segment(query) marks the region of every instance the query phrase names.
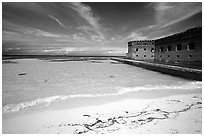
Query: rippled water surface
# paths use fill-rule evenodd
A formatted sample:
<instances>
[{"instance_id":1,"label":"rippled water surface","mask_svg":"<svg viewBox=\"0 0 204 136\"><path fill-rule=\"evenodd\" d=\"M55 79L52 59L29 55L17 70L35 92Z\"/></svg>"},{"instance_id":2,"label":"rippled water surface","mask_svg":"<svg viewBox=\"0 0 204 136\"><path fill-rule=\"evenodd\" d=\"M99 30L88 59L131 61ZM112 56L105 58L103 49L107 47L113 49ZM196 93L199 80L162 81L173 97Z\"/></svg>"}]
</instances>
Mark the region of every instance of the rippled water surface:
<instances>
[{"instance_id":1,"label":"rippled water surface","mask_svg":"<svg viewBox=\"0 0 204 136\"><path fill-rule=\"evenodd\" d=\"M124 64L111 60L77 61L55 61L32 59L20 59L14 60L2 64L3 87L2 91L3 108L3 112L18 111L26 107L29 107L41 103L50 103L57 100L78 97L95 97L106 96L119 95L134 91L145 90L170 89L192 89L201 88L201 82L191 81L157 72L151 71L145 69Z\"/></svg>"}]
</instances>

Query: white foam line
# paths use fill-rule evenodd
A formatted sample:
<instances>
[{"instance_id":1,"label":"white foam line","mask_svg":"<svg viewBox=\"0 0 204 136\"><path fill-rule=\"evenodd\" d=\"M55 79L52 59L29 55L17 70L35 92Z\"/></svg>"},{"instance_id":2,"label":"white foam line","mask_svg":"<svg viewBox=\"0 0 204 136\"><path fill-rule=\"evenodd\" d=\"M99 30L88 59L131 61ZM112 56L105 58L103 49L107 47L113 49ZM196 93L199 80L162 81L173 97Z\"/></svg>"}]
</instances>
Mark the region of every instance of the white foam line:
<instances>
[{"instance_id":1,"label":"white foam line","mask_svg":"<svg viewBox=\"0 0 204 136\"><path fill-rule=\"evenodd\" d=\"M41 104L45 103L47 107L48 106L53 102L55 101L64 100L70 98L84 98L99 97L112 96L123 95L132 92L142 91L155 90L163 90L170 89L177 90L184 89L189 90L194 89L198 89L202 88L202 82L198 81L194 82L191 82L186 84L178 85L173 85L169 86L165 85L157 85L155 86L149 85L141 87L125 88L118 88L119 91L117 93L113 93L109 94L108 93L104 94L85 94L67 95L61 95L48 97L44 98L40 98L33 101L18 103L20 104L8 104L3 107L3 113L14 112L16 112L26 108Z\"/></svg>"},{"instance_id":2,"label":"white foam line","mask_svg":"<svg viewBox=\"0 0 204 136\"><path fill-rule=\"evenodd\" d=\"M168 89L175 90L180 90L184 89L189 90L194 89L198 89L202 88L202 82L198 82L200 81L196 82L193 82L186 84L178 86L173 86L175 85L171 86L164 85L150 86L143 87L127 88L121 88L119 92L119 94L123 94L127 93L132 92L143 90L143 91L148 90L164 90Z\"/></svg>"}]
</instances>

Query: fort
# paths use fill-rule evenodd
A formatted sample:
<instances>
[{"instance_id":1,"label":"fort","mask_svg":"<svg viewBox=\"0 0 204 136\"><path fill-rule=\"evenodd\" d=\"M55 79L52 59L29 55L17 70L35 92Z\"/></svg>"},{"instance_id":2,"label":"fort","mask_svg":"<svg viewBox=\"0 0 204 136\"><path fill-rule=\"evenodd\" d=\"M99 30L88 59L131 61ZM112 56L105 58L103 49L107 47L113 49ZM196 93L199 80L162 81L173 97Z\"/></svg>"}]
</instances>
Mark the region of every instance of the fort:
<instances>
[{"instance_id":1,"label":"fort","mask_svg":"<svg viewBox=\"0 0 204 136\"><path fill-rule=\"evenodd\" d=\"M128 42L128 53L126 54L126 58L111 58L114 60L139 67L163 73L190 79L202 81L202 26L198 27L192 28L185 31L168 36L160 38L153 40L142 40L132 41Z\"/></svg>"},{"instance_id":2,"label":"fort","mask_svg":"<svg viewBox=\"0 0 204 136\"><path fill-rule=\"evenodd\" d=\"M201 63L202 61L202 27L200 26L201 27L197 27L189 29L185 31L168 36L161 38L153 40L148 40L132 41L128 42L128 52L126 56L128 58L138 60L144 60L160 62L196 62Z\"/></svg>"}]
</instances>

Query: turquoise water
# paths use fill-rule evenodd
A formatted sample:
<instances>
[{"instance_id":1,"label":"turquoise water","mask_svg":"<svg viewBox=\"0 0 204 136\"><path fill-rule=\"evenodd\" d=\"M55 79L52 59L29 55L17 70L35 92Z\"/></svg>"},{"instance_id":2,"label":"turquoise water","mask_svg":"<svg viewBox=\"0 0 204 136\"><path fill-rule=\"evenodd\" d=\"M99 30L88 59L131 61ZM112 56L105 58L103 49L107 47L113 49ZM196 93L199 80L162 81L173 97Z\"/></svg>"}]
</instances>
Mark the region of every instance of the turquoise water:
<instances>
[{"instance_id":1,"label":"turquoise water","mask_svg":"<svg viewBox=\"0 0 204 136\"><path fill-rule=\"evenodd\" d=\"M2 63L2 104L4 113L9 112L16 112L25 108L31 107L40 104L44 103L48 106L52 102L71 98L90 97L99 97L106 96L121 95L132 92L136 92L141 90L146 91L151 90L155 90L162 89L167 91L171 89L177 90L186 89L186 90L201 89L202 87L202 83L197 81L192 81L164 74L158 72L150 71L145 69L124 64L111 60L77 61L67 61L53 62L48 60L28 59L17 59L11 61L16 63Z\"/></svg>"}]
</instances>

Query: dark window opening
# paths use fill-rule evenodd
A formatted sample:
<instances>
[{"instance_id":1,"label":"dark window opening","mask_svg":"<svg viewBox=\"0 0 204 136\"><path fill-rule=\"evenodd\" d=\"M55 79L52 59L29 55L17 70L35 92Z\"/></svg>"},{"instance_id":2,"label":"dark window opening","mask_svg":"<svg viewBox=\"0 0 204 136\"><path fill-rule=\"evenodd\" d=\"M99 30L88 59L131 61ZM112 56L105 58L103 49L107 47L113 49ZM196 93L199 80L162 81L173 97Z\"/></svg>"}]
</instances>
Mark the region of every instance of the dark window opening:
<instances>
[{"instance_id":1,"label":"dark window opening","mask_svg":"<svg viewBox=\"0 0 204 136\"><path fill-rule=\"evenodd\" d=\"M162 56L163 55L160 55L160 59Z\"/></svg>"},{"instance_id":2,"label":"dark window opening","mask_svg":"<svg viewBox=\"0 0 204 136\"><path fill-rule=\"evenodd\" d=\"M163 52L163 47L160 47L160 52Z\"/></svg>"},{"instance_id":3,"label":"dark window opening","mask_svg":"<svg viewBox=\"0 0 204 136\"><path fill-rule=\"evenodd\" d=\"M144 51L146 51L146 48L144 48Z\"/></svg>"},{"instance_id":4,"label":"dark window opening","mask_svg":"<svg viewBox=\"0 0 204 136\"><path fill-rule=\"evenodd\" d=\"M136 48L136 53L138 50L138 48Z\"/></svg>"},{"instance_id":5,"label":"dark window opening","mask_svg":"<svg viewBox=\"0 0 204 136\"><path fill-rule=\"evenodd\" d=\"M146 55L143 56L146 57Z\"/></svg>"},{"instance_id":6,"label":"dark window opening","mask_svg":"<svg viewBox=\"0 0 204 136\"><path fill-rule=\"evenodd\" d=\"M181 49L181 44L177 44L177 51L180 51Z\"/></svg>"},{"instance_id":7,"label":"dark window opening","mask_svg":"<svg viewBox=\"0 0 204 136\"><path fill-rule=\"evenodd\" d=\"M153 55L150 56L153 57Z\"/></svg>"},{"instance_id":8,"label":"dark window opening","mask_svg":"<svg viewBox=\"0 0 204 136\"><path fill-rule=\"evenodd\" d=\"M138 57L138 55L135 56Z\"/></svg>"},{"instance_id":9,"label":"dark window opening","mask_svg":"<svg viewBox=\"0 0 204 136\"><path fill-rule=\"evenodd\" d=\"M170 57L170 55L167 56Z\"/></svg>"},{"instance_id":10,"label":"dark window opening","mask_svg":"<svg viewBox=\"0 0 204 136\"><path fill-rule=\"evenodd\" d=\"M179 57L179 55L176 56Z\"/></svg>"},{"instance_id":11,"label":"dark window opening","mask_svg":"<svg viewBox=\"0 0 204 136\"><path fill-rule=\"evenodd\" d=\"M167 50L168 48L168 51L171 51L171 46L168 46Z\"/></svg>"},{"instance_id":12,"label":"dark window opening","mask_svg":"<svg viewBox=\"0 0 204 136\"><path fill-rule=\"evenodd\" d=\"M154 52L154 48L151 48L151 52Z\"/></svg>"},{"instance_id":13,"label":"dark window opening","mask_svg":"<svg viewBox=\"0 0 204 136\"><path fill-rule=\"evenodd\" d=\"M195 48L195 44L196 43L192 42L188 44L188 49L190 50L194 50Z\"/></svg>"},{"instance_id":14,"label":"dark window opening","mask_svg":"<svg viewBox=\"0 0 204 136\"><path fill-rule=\"evenodd\" d=\"M188 58L192 58L192 55L189 55Z\"/></svg>"}]
</instances>

